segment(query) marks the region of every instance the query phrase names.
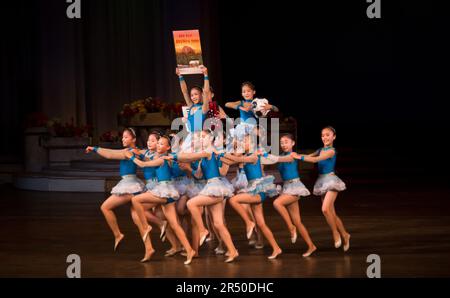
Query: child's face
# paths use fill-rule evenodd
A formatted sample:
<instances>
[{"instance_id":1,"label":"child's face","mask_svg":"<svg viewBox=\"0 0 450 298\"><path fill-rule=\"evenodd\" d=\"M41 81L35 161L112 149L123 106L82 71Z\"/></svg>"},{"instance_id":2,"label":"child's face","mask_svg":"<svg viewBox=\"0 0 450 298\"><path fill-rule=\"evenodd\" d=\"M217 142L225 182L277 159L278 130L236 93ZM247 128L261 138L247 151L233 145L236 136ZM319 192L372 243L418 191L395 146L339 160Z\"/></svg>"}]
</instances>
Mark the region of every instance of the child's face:
<instances>
[{"instance_id":1,"label":"child's face","mask_svg":"<svg viewBox=\"0 0 450 298\"><path fill-rule=\"evenodd\" d=\"M196 104L202 101L202 93L197 89L192 89L190 93L190 96L193 103Z\"/></svg>"},{"instance_id":2,"label":"child's face","mask_svg":"<svg viewBox=\"0 0 450 298\"><path fill-rule=\"evenodd\" d=\"M283 152L288 152L292 151L292 149L295 143L294 141L287 137L282 137L280 140L280 145Z\"/></svg>"},{"instance_id":3,"label":"child's face","mask_svg":"<svg viewBox=\"0 0 450 298\"><path fill-rule=\"evenodd\" d=\"M157 139L155 135L154 134L150 134L152 135L149 135L148 139L147 144L149 150L154 151L156 150L158 140Z\"/></svg>"},{"instance_id":4,"label":"child's face","mask_svg":"<svg viewBox=\"0 0 450 298\"><path fill-rule=\"evenodd\" d=\"M122 140L123 146L124 147L130 147L135 145L136 140L134 136L127 130L123 132Z\"/></svg>"},{"instance_id":5,"label":"child's face","mask_svg":"<svg viewBox=\"0 0 450 298\"><path fill-rule=\"evenodd\" d=\"M163 154L167 152L170 148L170 144L168 139L164 137L162 137L158 140L157 145L157 151L159 154Z\"/></svg>"},{"instance_id":6,"label":"child's face","mask_svg":"<svg viewBox=\"0 0 450 298\"><path fill-rule=\"evenodd\" d=\"M326 146L331 146L333 143L336 137L334 133L330 129L326 128L324 130L323 128L321 135L322 141L325 147Z\"/></svg>"},{"instance_id":7,"label":"child's face","mask_svg":"<svg viewBox=\"0 0 450 298\"><path fill-rule=\"evenodd\" d=\"M242 97L247 100L253 99L254 95L255 95L255 91L250 88L249 86L245 85L242 88Z\"/></svg>"}]
</instances>

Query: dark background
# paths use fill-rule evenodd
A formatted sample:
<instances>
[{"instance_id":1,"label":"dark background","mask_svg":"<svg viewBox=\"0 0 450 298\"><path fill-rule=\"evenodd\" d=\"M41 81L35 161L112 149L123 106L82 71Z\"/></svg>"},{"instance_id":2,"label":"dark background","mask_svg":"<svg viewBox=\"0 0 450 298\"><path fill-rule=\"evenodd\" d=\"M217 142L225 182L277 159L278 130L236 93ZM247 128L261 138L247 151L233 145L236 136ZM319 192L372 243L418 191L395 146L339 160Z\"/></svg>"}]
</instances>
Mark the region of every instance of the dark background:
<instances>
[{"instance_id":1,"label":"dark background","mask_svg":"<svg viewBox=\"0 0 450 298\"><path fill-rule=\"evenodd\" d=\"M299 148L315 148L321 146L320 129L326 125L333 125L338 133L337 148L351 148L360 156L362 165L378 162L389 171L390 167L419 169L424 176L446 172L446 158L431 158L447 140L445 100L449 97L443 93L448 77L445 67L448 33L444 10L427 1L382 1L382 20L368 19L366 15L367 1L226 1L188 0L184 1L104 0L82 1L82 20L70 20L65 17L66 1L45 0L39 1L7 1L3 6L1 56L1 156L17 157L22 155L23 124L26 113L43 110L50 116L73 117L77 123L93 123L98 135L107 128L113 129L116 124L116 115L123 103L149 96L157 96L172 102L182 100L174 73L175 63L171 30L200 28L205 58L219 102L240 99L240 83L250 79L256 86L258 96L270 99L284 114L296 117L299 123Z\"/></svg>"}]
</instances>

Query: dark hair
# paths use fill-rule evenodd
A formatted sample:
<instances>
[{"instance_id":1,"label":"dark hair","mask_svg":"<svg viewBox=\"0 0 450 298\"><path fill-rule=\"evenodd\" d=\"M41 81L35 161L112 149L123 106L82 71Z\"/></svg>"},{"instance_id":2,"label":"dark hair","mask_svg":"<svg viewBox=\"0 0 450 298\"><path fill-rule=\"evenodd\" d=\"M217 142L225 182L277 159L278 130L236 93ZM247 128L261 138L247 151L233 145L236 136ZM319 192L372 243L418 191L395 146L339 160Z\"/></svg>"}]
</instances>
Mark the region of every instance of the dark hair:
<instances>
[{"instance_id":1,"label":"dark hair","mask_svg":"<svg viewBox=\"0 0 450 298\"><path fill-rule=\"evenodd\" d=\"M167 135L162 135L161 134L160 139L164 139L163 138L165 139L169 142L169 146L171 146L171 137Z\"/></svg>"},{"instance_id":2,"label":"dark hair","mask_svg":"<svg viewBox=\"0 0 450 298\"><path fill-rule=\"evenodd\" d=\"M293 134L289 133L283 133L280 138L281 141L281 138L287 138L295 142L295 138L294 138Z\"/></svg>"},{"instance_id":3,"label":"dark hair","mask_svg":"<svg viewBox=\"0 0 450 298\"><path fill-rule=\"evenodd\" d=\"M249 87L251 90L256 91L254 84L248 81L245 82L241 84L241 89L245 86Z\"/></svg>"},{"instance_id":4,"label":"dark hair","mask_svg":"<svg viewBox=\"0 0 450 298\"><path fill-rule=\"evenodd\" d=\"M191 91L193 90L197 90L201 93L203 93L203 88L199 86L193 86L192 88L191 86L189 93L193 92Z\"/></svg>"},{"instance_id":5,"label":"dark hair","mask_svg":"<svg viewBox=\"0 0 450 298\"><path fill-rule=\"evenodd\" d=\"M137 138L137 137L136 133L134 129L130 127L126 128L123 130L123 132L128 131L131 135L133 138Z\"/></svg>"},{"instance_id":6,"label":"dark hair","mask_svg":"<svg viewBox=\"0 0 450 298\"><path fill-rule=\"evenodd\" d=\"M159 140L160 136L161 138L161 133L159 131L153 130L155 131L151 131L149 135L149 136L154 135L157 140Z\"/></svg>"},{"instance_id":7,"label":"dark hair","mask_svg":"<svg viewBox=\"0 0 450 298\"><path fill-rule=\"evenodd\" d=\"M336 134L336 130L331 126L327 126L325 127L321 130L328 129L332 131L335 136Z\"/></svg>"}]
</instances>

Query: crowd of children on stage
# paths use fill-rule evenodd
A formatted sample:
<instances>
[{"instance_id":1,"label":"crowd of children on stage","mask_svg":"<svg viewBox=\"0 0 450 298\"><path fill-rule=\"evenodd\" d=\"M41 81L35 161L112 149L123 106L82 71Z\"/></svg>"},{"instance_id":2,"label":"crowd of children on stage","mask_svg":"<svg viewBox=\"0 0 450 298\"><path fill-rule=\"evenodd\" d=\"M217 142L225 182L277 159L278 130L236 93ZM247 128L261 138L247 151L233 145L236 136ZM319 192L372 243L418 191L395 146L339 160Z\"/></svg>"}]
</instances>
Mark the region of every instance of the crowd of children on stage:
<instances>
[{"instance_id":1,"label":"crowd of children on stage","mask_svg":"<svg viewBox=\"0 0 450 298\"><path fill-rule=\"evenodd\" d=\"M120 160L120 182L111 190L111 195L101 206L101 210L115 238L114 251L124 238L113 209L125 204L131 204L131 217L139 231L145 247L143 262L149 261L155 252L152 243L152 229L156 227L159 231L159 238L163 241L167 240L171 246L164 254L168 257L180 254L186 257L184 264L190 264L195 257L199 257L199 249L204 243L213 239L217 240L216 254L223 254L227 263L235 261L239 254L225 220L225 206L230 205L242 219L245 226L247 239L257 250L263 247L264 237L270 245L273 251L267 259L276 259L282 251L264 217L263 207L270 199L286 225L293 243L297 242L297 232L304 240L308 249L301 255L308 258L317 249L300 218L299 198L310 196L310 192L300 180L298 160L318 164L319 176L314 186L313 194L322 198L322 212L332 232L335 247L348 251L350 244L350 235L337 215L334 206L338 193L346 189L345 183L335 175L336 151L333 145L336 136L336 130L330 126L322 129L321 134L323 147L310 155L302 155L295 152L295 137L289 134L282 134L280 140L281 155L266 153L257 141L262 132L254 111L255 87L249 82L242 83L242 99L224 104L226 108L238 110L240 115L240 123L226 134L205 124L209 115L219 118L228 118L225 112L220 106L215 113L210 113L212 99L214 95L210 86L207 68L202 67L204 75L204 86L188 88L184 77L177 71L182 92L188 108L185 122L188 133L183 139L173 132L166 134L159 131L150 132L145 150L136 149L136 132L130 127L123 131L122 142L125 149L117 150L88 146L86 152L95 152L104 158ZM264 174L264 164L276 164L283 181L283 186L274 185L274 176ZM232 165L237 165L236 175L230 182L226 175ZM263 112L278 111L277 107L267 103L262 108ZM137 177L138 166L143 171L145 183Z\"/></svg>"}]
</instances>

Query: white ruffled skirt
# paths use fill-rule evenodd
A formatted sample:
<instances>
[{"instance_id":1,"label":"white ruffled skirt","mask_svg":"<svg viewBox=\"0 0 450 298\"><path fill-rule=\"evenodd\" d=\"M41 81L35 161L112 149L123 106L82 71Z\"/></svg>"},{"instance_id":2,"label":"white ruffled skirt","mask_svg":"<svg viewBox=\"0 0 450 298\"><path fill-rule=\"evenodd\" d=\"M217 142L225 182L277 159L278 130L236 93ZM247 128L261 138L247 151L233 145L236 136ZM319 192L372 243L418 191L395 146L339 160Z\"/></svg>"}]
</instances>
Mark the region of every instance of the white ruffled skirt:
<instances>
[{"instance_id":1,"label":"white ruffled skirt","mask_svg":"<svg viewBox=\"0 0 450 298\"><path fill-rule=\"evenodd\" d=\"M145 190L147 191L153 189L158 184L158 180L155 178L151 179L146 180Z\"/></svg>"},{"instance_id":2,"label":"white ruffled skirt","mask_svg":"<svg viewBox=\"0 0 450 298\"><path fill-rule=\"evenodd\" d=\"M123 195L132 194L134 195L139 194L143 192L145 188L145 184L139 179L138 179L136 175L127 175L122 177L122 178L116 186L112 188L111 193L111 194L120 196Z\"/></svg>"},{"instance_id":3,"label":"white ruffled skirt","mask_svg":"<svg viewBox=\"0 0 450 298\"><path fill-rule=\"evenodd\" d=\"M233 196L233 191L231 191L229 187L222 181L220 177L215 177L217 178L208 179L206 184L200 192L199 195L218 197L229 197Z\"/></svg>"},{"instance_id":4,"label":"white ruffled skirt","mask_svg":"<svg viewBox=\"0 0 450 298\"><path fill-rule=\"evenodd\" d=\"M273 175L269 175L258 179L250 180L247 187L242 189L237 192L240 193L248 193L253 195L257 195L261 193L265 193L268 197L273 197L278 195L279 193L275 184L273 183L275 179Z\"/></svg>"},{"instance_id":5,"label":"white ruffled skirt","mask_svg":"<svg viewBox=\"0 0 450 298\"><path fill-rule=\"evenodd\" d=\"M180 176L182 177L177 177L172 179L173 182L175 187L179 194L181 196L185 195L190 184L191 185L193 183L191 179L186 176Z\"/></svg>"},{"instance_id":6,"label":"white ruffled skirt","mask_svg":"<svg viewBox=\"0 0 450 298\"><path fill-rule=\"evenodd\" d=\"M310 192L300 180L299 178L294 178L296 179L289 180L284 182L283 185L281 192L283 194L302 197L309 196Z\"/></svg>"},{"instance_id":7,"label":"white ruffled skirt","mask_svg":"<svg viewBox=\"0 0 450 298\"><path fill-rule=\"evenodd\" d=\"M344 190L346 189L346 185L345 184L339 177L332 173L328 174L320 175L316 182L314 186L313 193L315 195L320 196L324 195L329 191L335 191L339 192Z\"/></svg>"},{"instance_id":8,"label":"white ruffled skirt","mask_svg":"<svg viewBox=\"0 0 450 298\"><path fill-rule=\"evenodd\" d=\"M198 195L202 190L206 184L206 182L205 180L201 180L191 179L191 181L186 190L186 195L190 198L192 198Z\"/></svg>"},{"instance_id":9,"label":"white ruffled skirt","mask_svg":"<svg viewBox=\"0 0 450 298\"><path fill-rule=\"evenodd\" d=\"M179 199L179 194L175 187L173 182L171 181L161 181L163 182L158 182L158 183L153 189L147 190L152 194L160 198L171 198L175 200Z\"/></svg>"},{"instance_id":10,"label":"white ruffled skirt","mask_svg":"<svg viewBox=\"0 0 450 298\"><path fill-rule=\"evenodd\" d=\"M248 185L248 181L244 171L237 170L237 175L233 178L231 182L235 190L240 190L246 188Z\"/></svg>"}]
</instances>

